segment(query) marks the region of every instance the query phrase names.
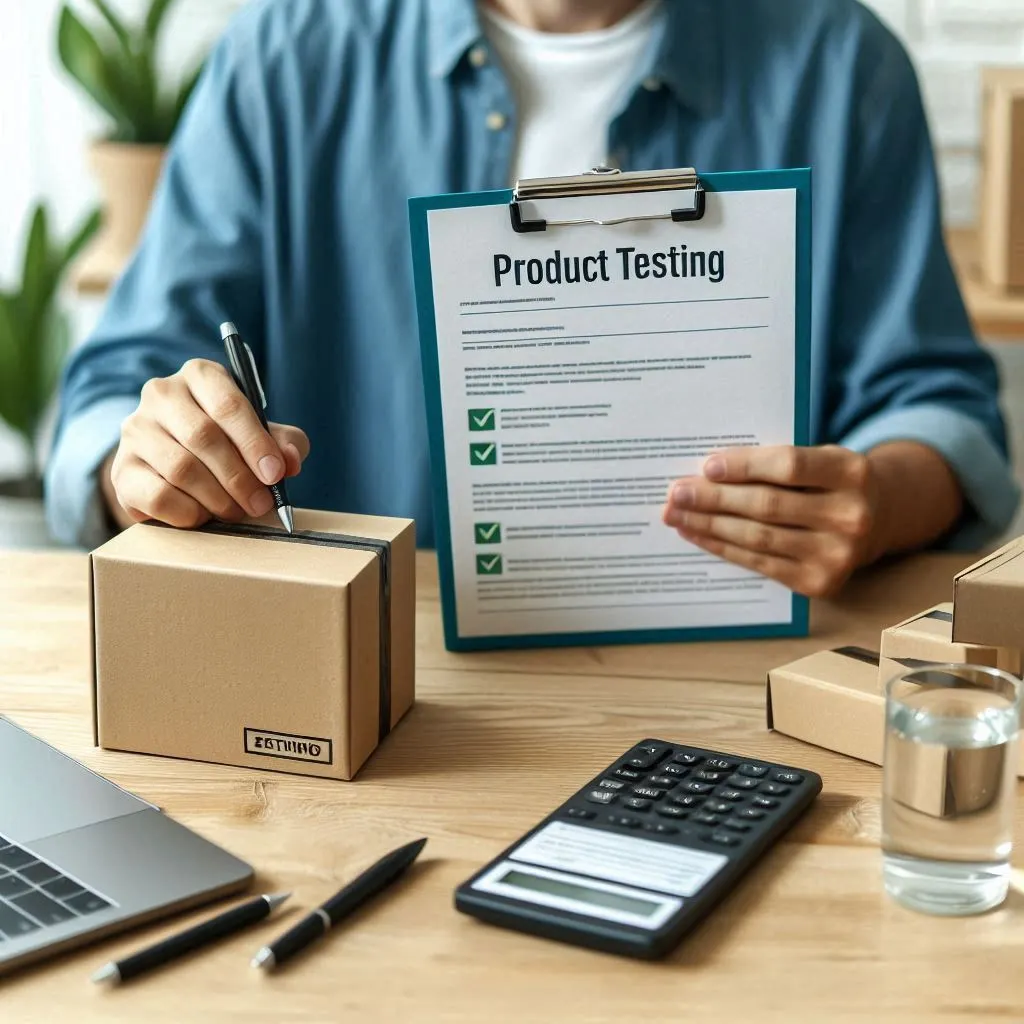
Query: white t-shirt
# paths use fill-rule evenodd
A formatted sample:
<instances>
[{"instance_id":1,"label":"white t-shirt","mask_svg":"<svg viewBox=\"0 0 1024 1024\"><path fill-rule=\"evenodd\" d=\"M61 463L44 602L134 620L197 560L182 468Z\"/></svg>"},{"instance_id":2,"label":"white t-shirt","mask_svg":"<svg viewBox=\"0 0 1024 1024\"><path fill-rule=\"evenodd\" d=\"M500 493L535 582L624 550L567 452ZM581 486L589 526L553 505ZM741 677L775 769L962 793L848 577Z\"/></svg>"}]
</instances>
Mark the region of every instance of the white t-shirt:
<instances>
[{"instance_id":1,"label":"white t-shirt","mask_svg":"<svg viewBox=\"0 0 1024 1024\"><path fill-rule=\"evenodd\" d=\"M661 0L648 0L611 28L583 33L547 33L529 29L506 19L484 4L480 6L482 27L508 77L518 104L519 123L512 172L514 178L574 174L610 163L607 150L608 130L646 49L660 12Z\"/></svg>"}]
</instances>

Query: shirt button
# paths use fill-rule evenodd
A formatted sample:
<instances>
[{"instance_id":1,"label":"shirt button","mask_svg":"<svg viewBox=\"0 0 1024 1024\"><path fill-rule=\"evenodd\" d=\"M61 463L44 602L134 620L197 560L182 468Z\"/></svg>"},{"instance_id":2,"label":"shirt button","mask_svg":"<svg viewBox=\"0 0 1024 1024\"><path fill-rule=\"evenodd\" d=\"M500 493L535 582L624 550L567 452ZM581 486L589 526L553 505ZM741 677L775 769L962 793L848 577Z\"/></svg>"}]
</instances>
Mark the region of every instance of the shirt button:
<instances>
[{"instance_id":1,"label":"shirt button","mask_svg":"<svg viewBox=\"0 0 1024 1024\"><path fill-rule=\"evenodd\" d=\"M655 77L649 77L642 80L642 85L645 90L652 92L656 92L661 88L662 84L661 80Z\"/></svg>"},{"instance_id":2,"label":"shirt button","mask_svg":"<svg viewBox=\"0 0 1024 1024\"><path fill-rule=\"evenodd\" d=\"M493 131L499 131L506 127L507 121L507 116L499 111L491 111L486 118L486 126Z\"/></svg>"},{"instance_id":3,"label":"shirt button","mask_svg":"<svg viewBox=\"0 0 1024 1024\"><path fill-rule=\"evenodd\" d=\"M488 57L488 53L485 46L479 45L474 47L469 51L468 58L471 65L476 68L481 68L487 63Z\"/></svg>"}]
</instances>

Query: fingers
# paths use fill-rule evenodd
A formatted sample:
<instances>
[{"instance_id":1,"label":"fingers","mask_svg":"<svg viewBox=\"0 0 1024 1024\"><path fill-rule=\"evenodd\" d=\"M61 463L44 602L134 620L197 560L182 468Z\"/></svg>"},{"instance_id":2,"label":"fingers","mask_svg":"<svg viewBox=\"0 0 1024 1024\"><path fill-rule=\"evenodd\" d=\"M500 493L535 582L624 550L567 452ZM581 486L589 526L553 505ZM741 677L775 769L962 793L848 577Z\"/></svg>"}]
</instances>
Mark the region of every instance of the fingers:
<instances>
[{"instance_id":1,"label":"fingers","mask_svg":"<svg viewBox=\"0 0 1024 1024\"><path fill-rule=\"evenodd\" d=\"M140 459L133 455L122 456L119 452L111 467L111 477L119 502L132 521L141 522L152 519L181 528L190 529L202 525L211 518L210 512L194 499L170 484L158 473Z\"/></svg>"},{"instance_id":2,"label":"fingers","mask_svg":"<svg viewBox=\"0 0 1024 1024\"><path fill-rule=\"evenodd\" d=\"M285 461L277 443L263 427L253 407L235 384L227 370L219 364L204 360L191 360L184 365L180 373L187 384L196 404L219 429L220 433L241 457L250 472L243 485L252 493L251 480L257 481L266 486L280 481L285 474ZM237 460L231 460L230 468L226 464L222 467L225 472L237 472ZM219 437L212 439L220 455L225 454ZM194 425L193 429L203 429Z\"/></svg>"},{"instance_id":3,"label":"fingers","mask_svg":"<svg viewBox=\"0 0 1024 1024\"><path fill-rule=\"evenodd\" d=\"M870 508L865 496L850 492L810 492L763 484L715 484L700 477L681 479L671 488L663 516L665 523L677 527L704 529L694 514L740 516L760 523L823 531L833 531L856 538L864 536L871 526Z\"/></svg>"},{"instance_id":4,"label":"fingers","mask_svg":"<svg viewBox=\"0 0 1024 1024\"><path fill-rule=\"evenodd\" d=\"M270 423L270 433L278 444L286 462L286 477L294 477L300 472L302 464L309 455L310 447L310 442L305 432L294 426L282 424Z\"/></svg>"},{"instance_id":5,"label":"fingers","mask_svg":"<svg viewBox=\"0 0 1024 1024\"><path fill-rule=\"evenodd\" d=\"M835 445L815 447L773 446L730 449L709 457L703 468L705 478L718 483L745 483L758 482L790 487L829 490L864 490L870 469L866 456Z\"/></svg>"}]
</instances>

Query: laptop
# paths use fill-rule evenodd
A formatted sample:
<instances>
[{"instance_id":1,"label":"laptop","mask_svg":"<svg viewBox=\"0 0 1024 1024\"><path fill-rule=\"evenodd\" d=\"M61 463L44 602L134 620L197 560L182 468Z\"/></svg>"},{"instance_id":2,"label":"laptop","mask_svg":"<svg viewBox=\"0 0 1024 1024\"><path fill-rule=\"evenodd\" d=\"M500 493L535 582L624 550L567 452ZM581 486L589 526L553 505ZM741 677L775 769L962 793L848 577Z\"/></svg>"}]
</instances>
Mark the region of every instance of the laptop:
<instances>
[{"instance_id":1,"label":"laptop","mask_svg":"<svg viewBox=\"0 0 1024 1024\"><path fill-rule=\"evenodd\" d=\"M253 868L162 814L157 808L132 795L0 716L0 974L124 929L243 889L252 881Z\"/></svg>"}]
</instances>

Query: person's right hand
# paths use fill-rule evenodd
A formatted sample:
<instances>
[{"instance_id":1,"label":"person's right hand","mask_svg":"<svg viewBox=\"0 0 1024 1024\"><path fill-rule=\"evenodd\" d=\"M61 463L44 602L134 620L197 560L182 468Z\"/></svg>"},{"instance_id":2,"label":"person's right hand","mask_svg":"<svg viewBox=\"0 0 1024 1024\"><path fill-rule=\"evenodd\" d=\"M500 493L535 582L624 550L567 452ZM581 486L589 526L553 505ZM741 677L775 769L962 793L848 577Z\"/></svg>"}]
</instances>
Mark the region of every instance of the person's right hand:
<instances>
[{"instance_id":1,"label":"person's right hand","mask_svg":"<svg viewBox=\"0 0 1024 1024\"><path fill-rule=\"evenodd\" d=\"M245 516L262 516L274 507L268 485L297 474L311 447L305 432L294 426L271 424L269 434L225 367L213 361L193 358L171 377L150 379L143 388L138 409L123 423L119 445L103 465L101 482L106 503L121 526L153 519L181 528L195 528L213 518L236 522Z\"/></svg>"}]
</instances>

